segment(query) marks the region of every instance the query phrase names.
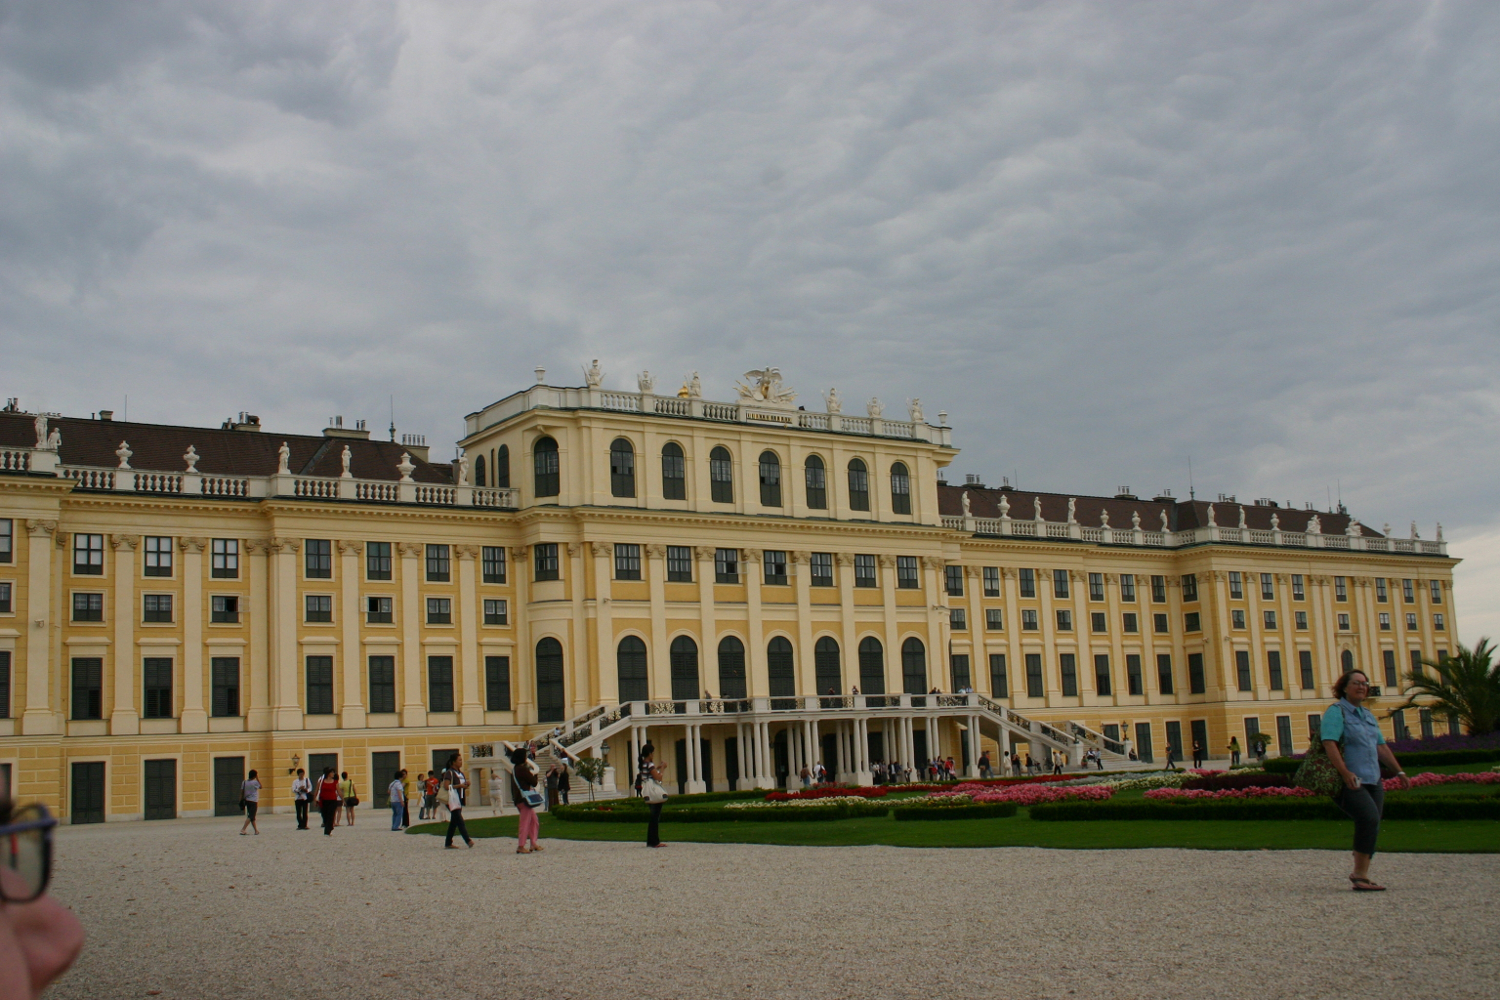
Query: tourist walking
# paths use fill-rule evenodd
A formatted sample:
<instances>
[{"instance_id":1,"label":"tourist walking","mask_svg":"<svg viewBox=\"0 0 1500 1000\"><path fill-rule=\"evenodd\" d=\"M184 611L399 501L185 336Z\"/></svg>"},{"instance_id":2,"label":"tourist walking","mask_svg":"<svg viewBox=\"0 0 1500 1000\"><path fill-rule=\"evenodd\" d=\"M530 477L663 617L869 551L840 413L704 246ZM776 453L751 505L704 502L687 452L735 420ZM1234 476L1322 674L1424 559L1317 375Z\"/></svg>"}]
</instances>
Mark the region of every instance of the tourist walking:
<instances>
[{"instance_id":1,"label":"tourist walking","mask_svg":"<svg viewBox=\"0 0 1500 1000\"><path fill-rule=\"evenodd\" d=\"M436 818L438 782L434 771L429 770L425 779L421 779L422 797L422 806L418 818L431 820Z\"/></svg>"},{"instance_id":2,"label":"tourist walking","mask_svg":"<svg viewBox=\"0 0 1500 1000\"><path fill-rule=\"evenodd\" d=\"M1409 780L1381 734L1377 720L1363 705L1369 694L1369 679L1361 670L1345 672L1336 682L1333 689L1338 701L1324 712L1320 730L1324 751L1345 782L1334 801L1354 822L1353 871L1348 877L1354 891L1384 891L1385 887L1369 879L1369 866L1375 850L1383 809L1384 789L1381 777L1382 764L1395 773L1403 790L1410 787Z\"/></svg>"},{"instance_id":3,"label":"tourist walking","mask_svg":"<svg viewBox=\"0 0 1500 1000\"><path fill-rule=\"evenodd\" d=\"M984 751L980 756L978 763L981 778L988 779L993 777L991 766L991 761L988 752Z\"/></svg>"},{"instance_id":4,"label":"tourist walking","mask_svg":"<svg viewBox=\"0 0 1500 1000\"><path fill-rule=\"evenodd\" d=\"M255 836L259 834L258 826L256 820L258 809L258 796L262 786L258 779L258 772L253 769L249 772L248 778L242 783L241 797L246 816L239 835L246 835L247 828L253 828Z\"/></svg>"},{"instance_id":5,"label":"tourist walking","mask_svg":"<svg viewBox=\"0 0 1500 1000\"><path fill-rule=\"evenodd\" d=\"M1174 746L1169 742L1166 747L1166 771L1173 771L1180 770L1174 763Z\"/></svg>"},{"instance_id":6,"label":"tourist walking","mask_svg":"<svg viewBox=\"0 0 1500 1000\"><path fill-rule=\"evenodd\" d=\"M1014 777L1022 777L1022 769L1021 758L1018 752L1013 751L1010 756L1012 772Z\"/></svg>"},{"instance_id":7,"label":"tourist walking","mask_svg":"<svg viewBox=\"0 0 1500 1000\"><path fill-rule=\"evenodd\" d=\"M545 777L547 810L551 811L558 804L559 796L559 769L555 760L549 768Z\"/></svg>"},{"instance_id":8,"label":"tourist walking","mask_svg":"<svg viewBox=\"0 0 1500 1000\"><path fill-rule=\"evenodd\" d=\"M474 842L467 831L463 816L463 802L459 786L450 779L445 779L440 787L450 814L445 840L445 848L454 849L453 841L455 832L460 834L468 848L473 848Z\"/></svg>"},{"instance_id":9,"label":"tourist walking","mask_svg":"<svg viewBox=\"0 0 1500 1000\"><path fill-rule=\"evenodd\" d=\"M460 754L454 752L449 758L440 779L447 782L457 791L461 807L466 805L469 782L466 774L462 769L462 759ZM448 804L445 797L444 804Z\"/></svg>"},{"instance_id":10,"label":"tourist walking","mask_svg":"<svg viewBox=\"0 0 1500 1000\"><path fill-rule=\"evenodd\" d=\"M339 792L344 808L344 815L348 825L354 826L355 808L358 804L357 790L354 782L346 770L342 775L342 780L339 786Z\"/></svg>"},{"instance_id":11,"label":"tourist walking","mask_svg":"<svg viewBox=\"0 0 1500 1000\"><path fill-rule=\"evenodd\" d=\"M411 821L410 810L409 806L410 802L410 788L408 784L408 771L403 768L399 773L403 790L403 801L402 828L409 828Z\"/></svg>"},{"instance_id":12,"label":"tourist walking","mask_svg":"<svg viewBox=\"0 0 1500 1000\"><path fill-rule=\"evenodd\" d=\"M294 799L294 805L296 817L296 830L307 830L310 800L314 790L313 782L307 777L304 769L299 768L296 772L296 777L291 787Z\"/></svg>"},{"instance_id":13,"label":"tourist walking","mask_svg":"<svg viewBox=\"0 0 1500 1000\"><path fill-rule=\"evenodd\" d=\"M511 751L512 798L516 805L519 817L517 853L526 854L542 850L538 842L539 825L535 808L541 804L540 797L536 792L538 778L536 766L527 753L527 748L523 745Z\"/></svg>"},{"instance_id":14,"label":"tourist walking","mask_svg":"<svg viewBox=\"0 0 1500 1000\"><path fill-rule=\"evenodd\" d=\"M1201 768L1203 764L1205 754L1203 744L1199 741L1195 740L1192 745L1193 761L1193 767L1197 769Z\"/></svg>"},{"instance_id":15,"label":"tourist walking","mask_svg":"<svg viewBox=\"0 0 1500 1000\"><path fill-rule=\"evenodd\" d=\"M1237 737L1232 737L1228 747L1231 758L1231 765L1237 767L1241 761L1241 749Z\"/></svg>"},{"instance_id":16,"label":"tourist walking","mask_svg":"<svg viewBox=\"0 0 1500 1000\"><path fill-rule=\"evenodd\" d=\"M654 762L654 745L648 742L642 747L639 768L644 777L643 793L648 803L649 813L646 840L648 848L657 848L662 846L659 834L659 824L661 812L667 797L666 791L662 784L663 772L660 766Z\"/></svg>"},{"instance_id":17,"label":"tourist walking","mask_svg":"<svg viewBox=\"0 0 1500 1000\"><path fill-rule=\"evenodd\" d=\"M503 795L504 783L501 769L494 768L489 771L488 790L492 807L492 815L504 815Z\"/></svg>"},{"instance_id":18,"label":"tourist walking","mask_svg":"<svg viewBox=\"0 0 1500 1000\"><path fill-rule=\"evenodd\" d=\"M391 830L398 833L402 828L402 820L405 814L405 789L402 779L404 772L398 770L394 773L388 789L389 804L392 812Z\"/></svg>"},{"instance_id":19,"label":"tourist walking","mask_svg":"<svg viewBox=\"0 0 1500 1000\"><path fill-rule=\"evenodd\" d=\"M330 835L336 824L340 803L338 786L339 782L332 767L325 768L316 788L316 800L319 806L325 835Z\"/></svg>"}]
</instances>

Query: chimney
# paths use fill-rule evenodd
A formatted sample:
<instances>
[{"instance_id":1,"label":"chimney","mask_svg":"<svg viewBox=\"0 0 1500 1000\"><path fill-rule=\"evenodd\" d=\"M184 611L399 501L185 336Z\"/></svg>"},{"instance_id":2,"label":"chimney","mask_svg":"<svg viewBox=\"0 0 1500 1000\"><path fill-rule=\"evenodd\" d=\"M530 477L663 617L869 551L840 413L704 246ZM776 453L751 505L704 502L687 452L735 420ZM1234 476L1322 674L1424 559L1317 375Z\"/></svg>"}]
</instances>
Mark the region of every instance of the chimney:
<instances>
[{"instance_id":1,"label":"chimney","mask_svg":"<svg viewBox=\"0 0 1500 1000\"><path fill-rule=\"evenodd\" d=\"M424 462L428 462L430 450L425 440L425 435L417 434L401 434L401 443L404 450L410 454L412 458Z\"/></svg>"},{"instance_id":2,"label":"chimney","mask_svg":"<svg viewBox=\"0 0 1500 1000\"><path fill-rule=\"evenodd\" d=\"M98 413L100 421L112 421L114 411L110 410L100 410Z\"/></svg>"},{"instance_id":3,"label":"chimney","mask_svg":"<svg viewBox=\"0 0 1500 1000\"><path fill-rule=\"evenodd\" d=\"M324 428L323 435L327 438L335 438L369 440L370 433L363 420L357 421L354 428L345 428L342 414L330 418L328 426Z\"/></svg>"}]
</instances>

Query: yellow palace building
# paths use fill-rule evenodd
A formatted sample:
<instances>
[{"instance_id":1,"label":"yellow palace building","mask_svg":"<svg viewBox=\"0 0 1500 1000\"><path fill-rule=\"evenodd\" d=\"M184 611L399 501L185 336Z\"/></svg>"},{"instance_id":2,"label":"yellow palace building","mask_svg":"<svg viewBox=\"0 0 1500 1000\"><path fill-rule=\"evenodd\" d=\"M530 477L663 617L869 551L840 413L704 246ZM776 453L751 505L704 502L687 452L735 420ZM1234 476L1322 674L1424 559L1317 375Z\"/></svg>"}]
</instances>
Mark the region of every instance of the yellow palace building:
<instances>
[{"instance_id":1,"label":"yellow palace building","mask_svg":"<svg viewBox=\"0 0 1500 1000\"><path fill-rule=\"evenodd\" d=\"M214 429L25 413L14 401L0 415L0 767L19 798L45 801L75 823L235 813L242 776L257 768L266 805L288 810L294 768L348 770L372 806L398 767L425 770L456 749L483 772L498 741L543 738L610 762L608 790L628 788L635 751L647 738L683 790L773 785L818 760L847 781L869 781L874 763L951 756L970 772L984 750L1159 760L1201 741L1220 757L1231 738L1270 733L1272 753L1304 750L1338 672L1357 664L1390 691L1412 663L1453 648L1452 567L1444 542L1375 531L1345 514L1254 502L1074 496L942 481L957 452L944 414L931 424L915 399L892 416L874 399L850 413L833 390L818 413L798 405L775 368L749 373L729 403L704 399L697 380L660 396L645 372L631 392L606 387L596 361L579 388L538 383L468 415L459 461L435 464L421 438L381 441L335 417L319 436L272 434L246 413ZM1382 723L1403 736L1406 718Z\"/></svg>"}]
</instances>

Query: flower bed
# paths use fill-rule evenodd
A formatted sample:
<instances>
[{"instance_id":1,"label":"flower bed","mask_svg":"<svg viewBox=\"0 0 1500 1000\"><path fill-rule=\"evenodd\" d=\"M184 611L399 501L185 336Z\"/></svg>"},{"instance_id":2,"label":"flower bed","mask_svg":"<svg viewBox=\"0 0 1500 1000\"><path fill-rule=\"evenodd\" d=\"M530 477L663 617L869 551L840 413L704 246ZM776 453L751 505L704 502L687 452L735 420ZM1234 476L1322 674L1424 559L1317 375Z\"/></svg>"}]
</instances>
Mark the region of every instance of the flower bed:
<instances>
[{"instance_id":1,"label":"flower bed","mask_svg":"<svg viewBox=\"0 0 1500 1000\"><path fill-rule=\"evenodd\" d=\"M1041 803L1071 800L1103 800L1111 797L1116 790L1106 785L1095 785L1064 787L1036 785L1017 786L1008 788L990 788L976 783L963 785L951 790L935 793L902 803L904 807L952 804L977 804L1006 803L1029 806Z\"/></svg>"},{"instance_id":2,"label":"flower bed","mask_svg":"<svg viewBox=\"0 0 1500 1000\"><path fill-rule=\"evenodd\" d=\"M1293 787L1291 776L1282 774L1256 773L1227 775L1221 772L1212 776L1195 778L1183 781L1180 786L1182 789L1215 791L1225 789Z\"/></svg>"},{"instance_id":3,"label":"flower bed","mask_svg":"<svg viewBox=\"0 0 1500 1000\"><path fill-rule=\"evenodd\" d=\"M1500 772L1493 771L1489 772L1445 774L1439 774L1430 772L1419 774L1409 779L1411 788L1418 788L1458 783L1463 784L1500 785ZM1383 787L1388 791L1401 789L1398 777L1383 780Z\"/></svg>"},{"instance_id":4,"label":"flower bed","mask_svg":"<svg viewBox=\"0 0 1500 1000\"><path fill-rule=\"evenodd\" d=\"M767 796L766 800L760 801L733 802L726 804L723 808L734 810L784 808L800 808L815 807L827 804L831 805L863 803L876 796L859 795L857 789L830 789L829 791L846 793L803 798L781 795L777 797Z\"/></svg>"},{"instance_id":5,"label":"flower bed","mask_svg":"<svg viewBox=\"0 0 1500 1000\"><path fill-rule=\"evenodd\" d=\"M1148 774L1132 778L1097 778L1088 785L1107 787L1119 792L1168 787L1177 788L1190 778L1187 774L1179 772Z\"/></svg>"},{"instance_id":6,"label":"flower bed","mask_svg":"<svg viewBox=\"0 0 1500 1000\"><path fill-rule=\"evenodd\" d=\"M805 789L793 792L772 791L764 797L764 801L772 803L805 800L815 800L854 797L868 799L884 797L891 790L885 786L842 787L829 786Z\"/></svg>"},{"instance_id":7,"label":"flower bed","mask_svg":"<svg viewBox=\"0 0 1500 1000\"><path fill-rule=\"evenodd\" d=\"M1299 798L1316 797L1318 793L1300 787L1278 786L1250 786L1248 787L1212 789L1163 788L1147 791L1143 797L1150 800L1188 799L1197 800L1211 799L1250 798Z\"/></svg>"}]
</instances>

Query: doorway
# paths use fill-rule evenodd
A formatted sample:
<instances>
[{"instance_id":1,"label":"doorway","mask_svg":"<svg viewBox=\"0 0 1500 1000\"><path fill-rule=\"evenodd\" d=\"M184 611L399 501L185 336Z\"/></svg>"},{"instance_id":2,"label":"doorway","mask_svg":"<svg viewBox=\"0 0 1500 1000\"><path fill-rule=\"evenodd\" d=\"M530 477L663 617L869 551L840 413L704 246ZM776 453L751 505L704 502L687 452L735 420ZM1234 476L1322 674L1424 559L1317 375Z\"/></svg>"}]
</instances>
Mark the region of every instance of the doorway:
<instances>
[{"instance_id":1,"label":"doorway","mask_svg":"<svg viewBox=\"0 0 1500 1000\"><path fill-rule=\"evenodd\" d=\"M374 752L371 756L371 783L374 809L390 808L389 787L400 767L400 753L396 751L389 752Z\"/></svg>"},{"instance_id":2,"label":"doorway","mask_svg":"<svg viewBox=\"0 0 1500 1000\"><path fill-rule=\"evenodd\" d=\"M173 759L144 760L144 820L177 819L177 761Z\"/></svg>"},{"instance_id":3,"label":"doorway","mask_svg":"<svg viewBox=\"0 0 1500 1000\"><path fill-rule=\"evenodd\" d=\"M105 797L105 764L101 762L73 763L71 769L70 823L74 824L101 823L105 821L104 803Z\"/></svg>"},{"instance_id":4,"label":"doorway","mask_svg":"<svg viewBox=\"0 0 1500 1000\"><path fill-rule=\"evenodd\" d=\"M245 757L220 757L213 760L214 792L214 816L234 816L240 814L239 801L242 783L245 779Z\"/></svg>"}]
</instances>

